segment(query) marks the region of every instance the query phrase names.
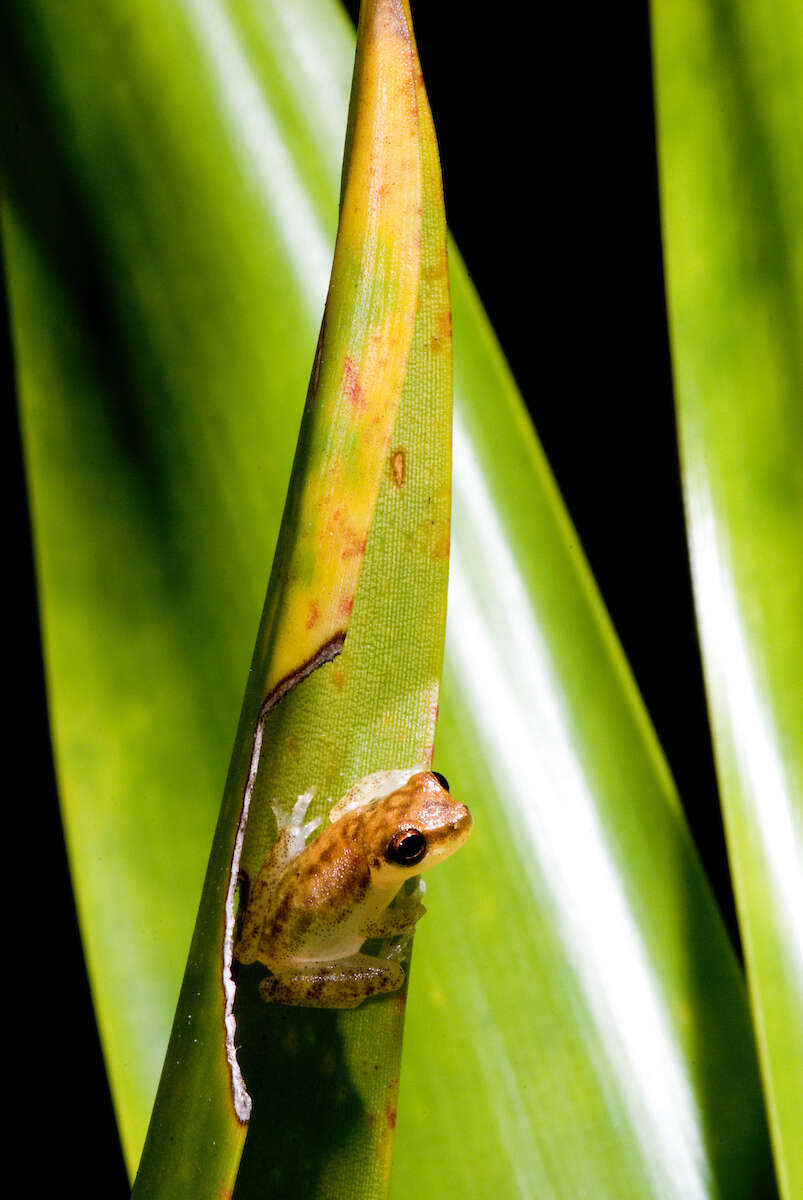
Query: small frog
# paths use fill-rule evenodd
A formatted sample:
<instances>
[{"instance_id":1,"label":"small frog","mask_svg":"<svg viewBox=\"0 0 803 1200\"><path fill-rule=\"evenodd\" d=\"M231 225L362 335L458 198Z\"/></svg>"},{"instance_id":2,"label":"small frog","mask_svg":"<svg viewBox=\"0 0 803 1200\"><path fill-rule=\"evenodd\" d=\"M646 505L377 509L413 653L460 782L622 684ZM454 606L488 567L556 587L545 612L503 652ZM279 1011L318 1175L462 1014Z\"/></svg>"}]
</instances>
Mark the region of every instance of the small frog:
<instances>
[{"instance_id":1,"label":"small frog","mask_svg":"<svg viewBox=\"0 0 803 1200\"><path fill-rule=\"evenodd\" d=\"M417 920L424 914L422 881L409 895L401 892L407 880L448 857L465 842L473 823L468 809L451 798L444 776L418 769L372 773L350 789L330 811L330 825L308 846L305 841L321 820L304 823L313 792L301 794L288 819L275 809L280 828L276 842L260 870L250 895L235 953L241 963L261 962L273 972L260 983L260 993L267 1002L333 1008L354 1008L371 995L399 990L405 978L400 964ZM396 943L382 957L359 952L368 939L395 939Z\"/></svg>"}]
</instances>

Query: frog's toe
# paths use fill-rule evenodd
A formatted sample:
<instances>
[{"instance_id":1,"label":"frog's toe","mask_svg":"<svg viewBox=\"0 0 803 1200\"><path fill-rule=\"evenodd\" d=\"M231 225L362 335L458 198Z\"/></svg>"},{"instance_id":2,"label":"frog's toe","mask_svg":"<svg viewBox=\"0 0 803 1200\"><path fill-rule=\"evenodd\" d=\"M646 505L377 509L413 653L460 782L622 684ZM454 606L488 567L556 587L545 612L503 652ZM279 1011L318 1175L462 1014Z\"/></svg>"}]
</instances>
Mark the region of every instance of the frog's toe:
<instances>
[{"instance_id":1,"label":"frog's toe","mask_svg":"<svg viewBox=\"0 0 803 1200\"><path fill-rule=\"evenodd\" d=\"M411 946L413 933L412 929L400 937L384 957L389 962L398 963L407 958Z\"/></svg>"},{"instance_id":2,"label":"frog's toe","mask_svg":"<svg viewBox=\"0 0 803 1200\"><path fill-rule=\"evenodd\" d=\"M404 897L406 901L421 901L426 893L426 883L422 876L418 875L415 886L411 890L404 892Z\"/></svg>"},{"instance_id":3,"label":"frog's toe","mask_svg":"<svg viewBox=\"0 0 803 1200\"><path fill-rule=\"evenodd\" d=\"M298 796L297 800L291 812L289 822L294 827L299 828L303 826L306 813L315 795L315 789L312 788Z\"/></svg>"},{"instance_id":4,"label":"frog's toe","mask_svg":"<svg viewBox=\"0 0 803 1200\"><path fill-rule=\"evenodd\" d=\"M316 831L322 825L322 818L315 818L303 824L301 830L305 843L309 839L310 835Z\"/></svg>"}]
</instances>

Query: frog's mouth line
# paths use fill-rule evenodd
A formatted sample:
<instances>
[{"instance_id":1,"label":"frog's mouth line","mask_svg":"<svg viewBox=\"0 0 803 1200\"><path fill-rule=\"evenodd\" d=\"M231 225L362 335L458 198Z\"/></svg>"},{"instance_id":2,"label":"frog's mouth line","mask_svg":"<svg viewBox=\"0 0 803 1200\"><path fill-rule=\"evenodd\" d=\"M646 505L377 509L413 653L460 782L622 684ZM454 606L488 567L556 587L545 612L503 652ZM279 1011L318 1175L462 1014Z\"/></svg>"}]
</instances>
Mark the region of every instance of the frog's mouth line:
<instances>
[{"instance_id":1,"label":"frog's mouth line","mask_svg":"<svg viewBox=\"0 0 803 1200\"><path fill-rule=\"evenodd\" d=\"M331 661L341 653L346 635L345 629L330 639L310 658L276 685L261 704L256 720L249 764L230 864L224 910L225 923L222 950L222 979L224 995L224 1028L226 1056L230 1073L234 1107L237 1118L244 1124L248 1123L251 1114L252 1102L244 1081L237 1057L235 1045L236 1022L234 1016L234 1004L236 989L232 971L236 919L235 912L235 900L243 843L250 810L251 799L260 761L265 722L272 709L297 685L323 664Z\"/></svg>"}]
</instances>

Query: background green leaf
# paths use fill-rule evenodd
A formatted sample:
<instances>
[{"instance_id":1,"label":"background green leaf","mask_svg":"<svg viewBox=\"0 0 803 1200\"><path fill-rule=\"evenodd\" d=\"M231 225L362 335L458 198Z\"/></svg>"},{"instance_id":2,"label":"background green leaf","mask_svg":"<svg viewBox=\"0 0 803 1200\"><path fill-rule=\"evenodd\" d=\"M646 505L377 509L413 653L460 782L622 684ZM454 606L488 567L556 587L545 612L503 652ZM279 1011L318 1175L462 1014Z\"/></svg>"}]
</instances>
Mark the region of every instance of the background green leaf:
<instances>
[{"instance_id":1,"label":"background green leaf","mask_svg":"<svg viewBox=\"0 0 803 1200\"><path fill-rule=\"evenodd\" d=\"M803 1192L803 947L803 640L800 633L803 608L803 348L803 21L798 3L755 6L740 2L666 5L657 0L655 10L661 163L670 306L687 517L699 621L730 852L778 1173L784 1196Z\"/></svg>"}]
</instances>

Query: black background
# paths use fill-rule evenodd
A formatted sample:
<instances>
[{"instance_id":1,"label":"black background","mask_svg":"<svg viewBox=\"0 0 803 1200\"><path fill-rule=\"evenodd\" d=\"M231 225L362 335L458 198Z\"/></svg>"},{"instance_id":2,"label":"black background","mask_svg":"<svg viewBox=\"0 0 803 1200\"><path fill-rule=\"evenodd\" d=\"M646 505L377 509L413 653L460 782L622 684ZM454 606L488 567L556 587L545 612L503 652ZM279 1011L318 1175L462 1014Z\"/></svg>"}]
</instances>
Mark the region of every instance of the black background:
<instances>
[{"instance_id":1,"label":"black background","mask_svg":"<svg viewBox=\"0 0 803 1200\"><path fill-rule=\"evenodd\" d=\"M532 416L672 767L690 822L735 941L736 933L706 721L683 527L663 289L647 3L471 6L413 0L419 49L439 137L449 222ZM47 915L44 941L22 941L24 959L45 956L47 984L28 995L27 1038L53 1027L54 1006L69 1026L55 1056L36 1044L37 1056L53 1064L45 1079L28 1070L23 1090L41 1118L43 1100L60 1137L75 1151L60 1163L68 1178L79 1170L82 1195L112 1197L128 1194L80 952L53 783L24 489L13 406L7 406L6 475L14 488L7 585L14 652L25 665L11 734L27 746L22 827L14 839L26 846L26 823L35 815L39 844L33 862L22 852L27 893ZM11 358L6 331L2 357L8 390L13 393Z\"/></svg>"}]
</instances>

